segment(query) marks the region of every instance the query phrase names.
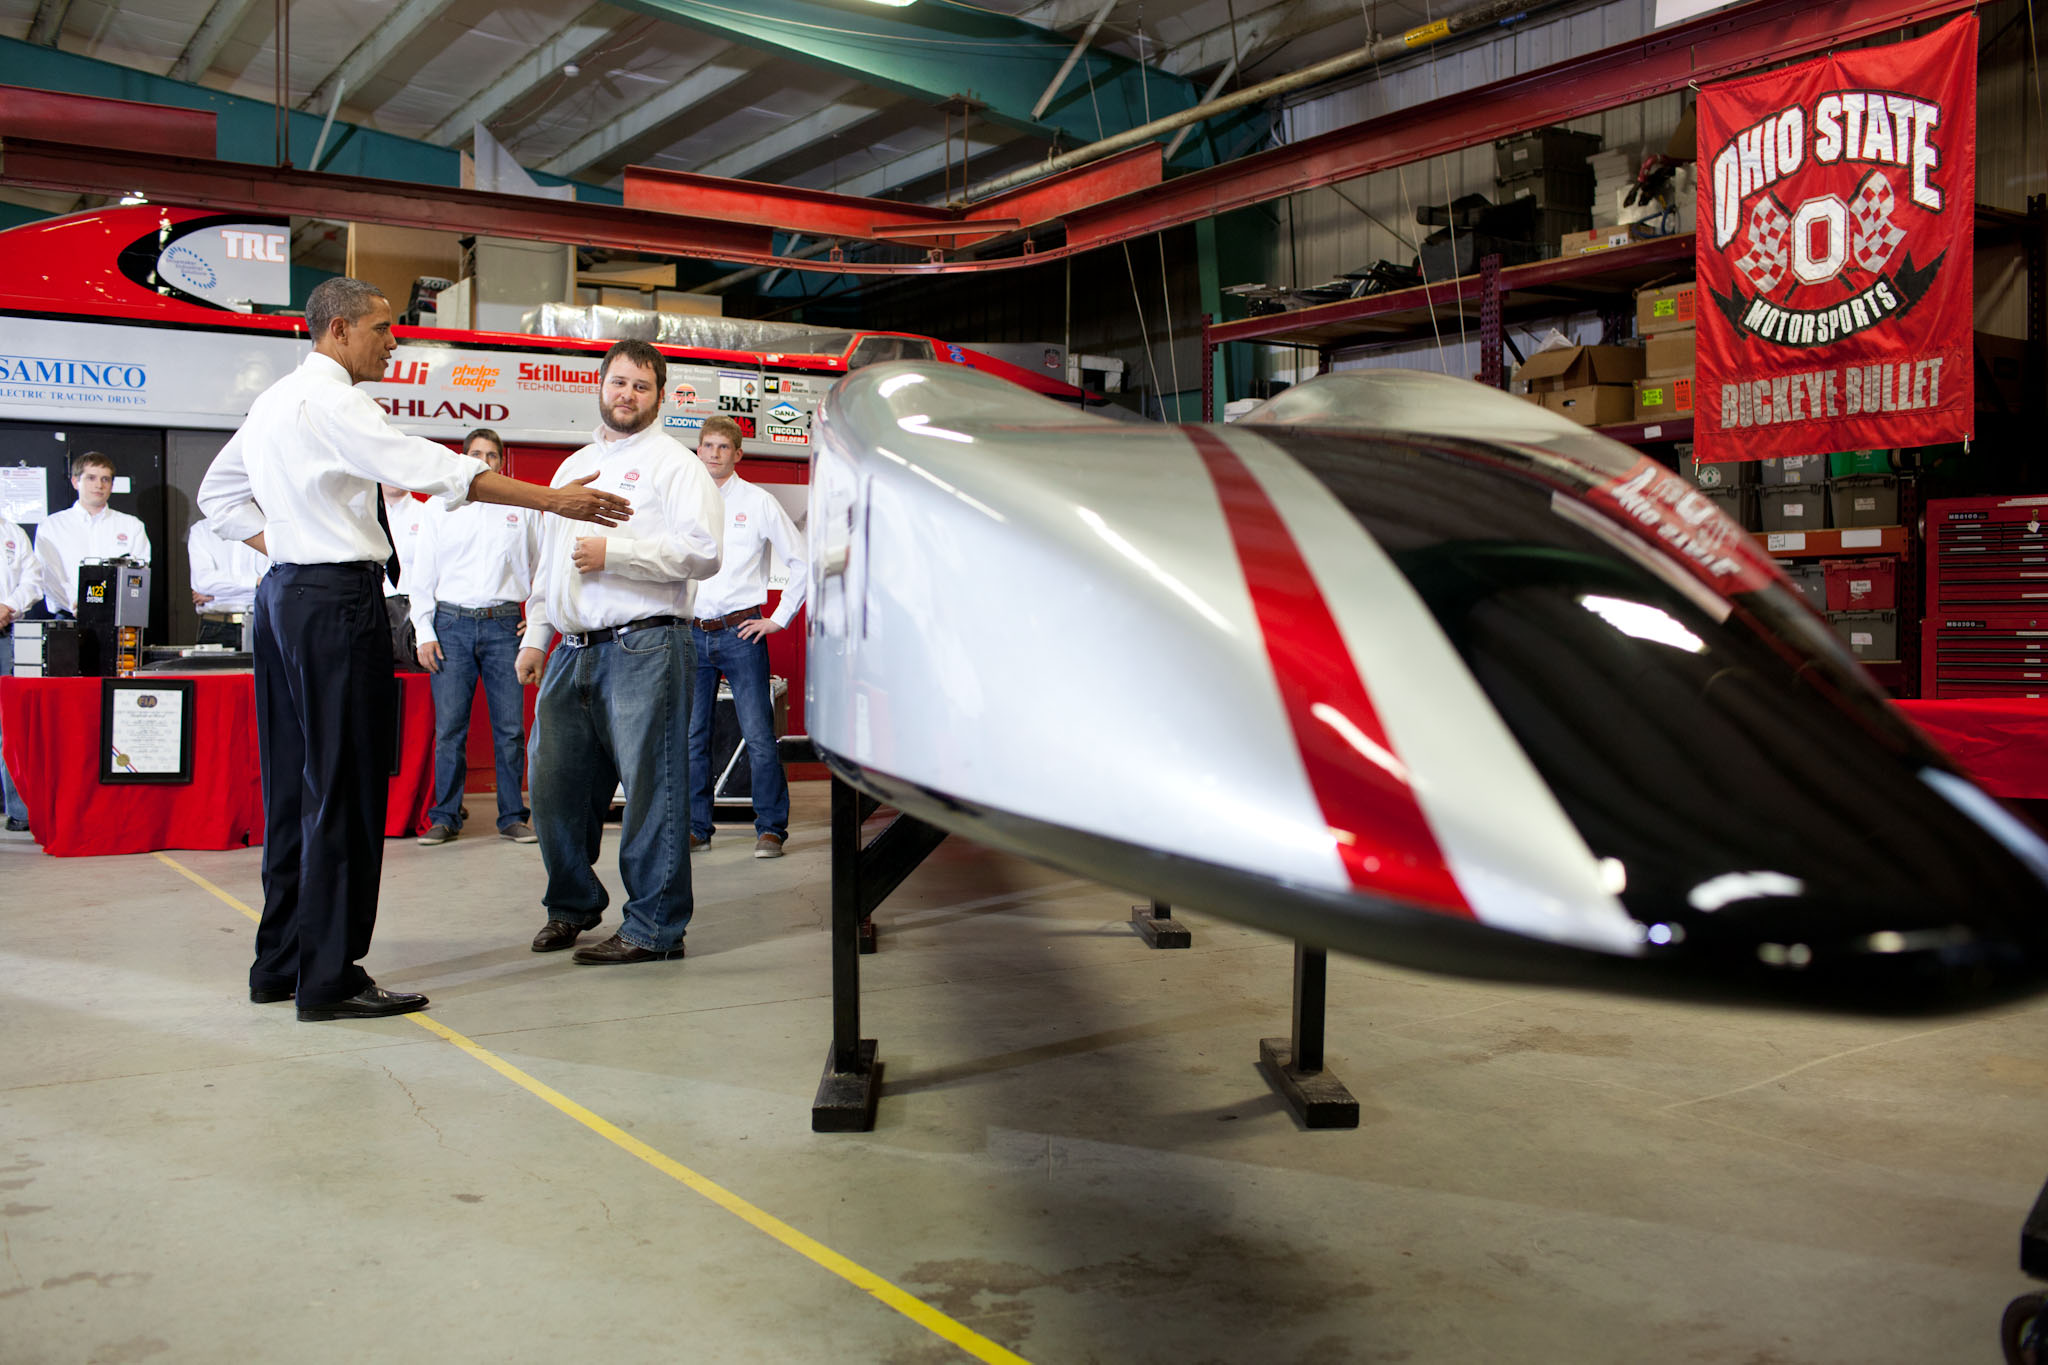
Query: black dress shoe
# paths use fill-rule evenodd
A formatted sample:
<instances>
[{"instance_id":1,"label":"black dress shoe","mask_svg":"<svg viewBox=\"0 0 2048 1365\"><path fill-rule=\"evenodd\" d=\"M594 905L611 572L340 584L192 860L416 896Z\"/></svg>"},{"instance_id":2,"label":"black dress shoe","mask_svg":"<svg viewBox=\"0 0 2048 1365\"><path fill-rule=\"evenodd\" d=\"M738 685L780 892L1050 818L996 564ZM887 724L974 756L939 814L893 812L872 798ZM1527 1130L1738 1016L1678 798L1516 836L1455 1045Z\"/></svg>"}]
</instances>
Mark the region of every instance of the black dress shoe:
<instances>
[{"instance_id":1,"label":"black dress shoe","mask_svg":"<svg viewBox=\"0 0 2048 1365\"><path fill-rule=\"evenodd\" d=\"M251 987L249 995L251 1003L260 1005L278 1003L291 1000L295 994L292 989L272 990L262 989Z\"/></svg>"},{"instance_id":2,"label":"black dress shoe","mask_svg":"<svg viewBox=\"0 0 2048 1365\"><path fill-rule=\"evenodd\" d=\"M643 948L629 943L616 935L592 947L577 949L572 958L574 963L582 965L613 965L679 959L685 957L685 947L680 944L666 951Z\"/></svg>"},{"instance_id":3,"label":"black dress shoe","mask_svg":"<svg viewBox=\"0 0 2048 1365\"><path fill-rule=\"evenodd\" d=\"M303 1022L382 1017L414 1012L425 1008L429 1002L423 994L388 991L373 985L353 997L322 1005L313 1005L301 1002L297 1010L297 1018Z\"/></svg>"},{"instance_id":4,"label":"black dress shoe","mask_svg":"<svg viewBox=\"0 0 2048 1365\"><path fill-rule=\"evenodd\" d=\"M28 822L9 816L6 820L6 831L11 832L30 832L30 826Z\"/></svg>"},{"instance_id":5,"label":"black dress shoe","mask_svg":"<svg viewBox=\"0 0 2048 1365\"><path fill-rule=\"evenodd\" d=\"M571 947L576 941L582 931L577 927L564 921L550 919L532 941L531 948L533 952L552 952Z\"/></svg>"}]
</instances>

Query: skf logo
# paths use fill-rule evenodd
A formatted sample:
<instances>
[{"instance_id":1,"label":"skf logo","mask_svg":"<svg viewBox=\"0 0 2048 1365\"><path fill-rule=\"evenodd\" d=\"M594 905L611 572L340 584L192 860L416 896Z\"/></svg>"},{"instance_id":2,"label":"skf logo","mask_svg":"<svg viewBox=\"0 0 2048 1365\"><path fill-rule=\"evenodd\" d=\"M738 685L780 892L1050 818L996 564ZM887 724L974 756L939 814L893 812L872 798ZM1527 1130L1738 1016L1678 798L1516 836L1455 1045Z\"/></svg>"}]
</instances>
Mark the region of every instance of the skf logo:
<instances>
[{"instance_id":1,"label":"skf logo","mask_svg":"<svg viewBox=\"0 0 2048 1365\"><path fill-rule=\"evenodd\" d=\"M400 361L394 360L378 383L420 385L426 384L432 363L424 361Z\"/></svg>"}]
</instances>

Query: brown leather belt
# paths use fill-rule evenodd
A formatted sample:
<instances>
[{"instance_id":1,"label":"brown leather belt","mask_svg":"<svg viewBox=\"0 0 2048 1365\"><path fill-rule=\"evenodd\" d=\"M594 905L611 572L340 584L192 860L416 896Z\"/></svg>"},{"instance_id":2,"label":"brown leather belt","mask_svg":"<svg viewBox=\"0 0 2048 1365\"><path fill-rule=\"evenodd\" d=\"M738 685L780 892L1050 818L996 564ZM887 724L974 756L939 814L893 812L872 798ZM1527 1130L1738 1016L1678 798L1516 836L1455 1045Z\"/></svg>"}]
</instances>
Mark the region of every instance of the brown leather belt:
<instances>
[{"instance_id":1,"label":"brown leather belt","mask_svg":"<svg viewBox=\"0 0 2048 1365\"><path fill-rule=\"evenodd\" d=\"M562 640L571 647L582 648L605 643L620 635L640 630L661 627L678 626L684 624L683 618L665 615L638 619L615 627L605 628L580 634L565 633Z\"/></svg>"},{"instance_id":2,"label":"brown leather belt","mask_svg":"<svg viewBox=\"0 0 2048 1365\"><path fill-rule=\"evenodd\" d=\"M246 612L207 612L203 611L198 613L198 618L203 621L218 623L245 624Z\"/></svg>"},{"instance_id":3,"label":"brown leather belt","mask_svg":"<svg viewBox=\"0 0 2048 1365\"><path fill-rule=\"evenodd\" d=\"M748 620L759 618L762 614L762 607L757 605L752 607L737 610L718 618L696 618L693 623L697 628L707 632L715 632L736 626Z\"/></svg>"}]
</instances>

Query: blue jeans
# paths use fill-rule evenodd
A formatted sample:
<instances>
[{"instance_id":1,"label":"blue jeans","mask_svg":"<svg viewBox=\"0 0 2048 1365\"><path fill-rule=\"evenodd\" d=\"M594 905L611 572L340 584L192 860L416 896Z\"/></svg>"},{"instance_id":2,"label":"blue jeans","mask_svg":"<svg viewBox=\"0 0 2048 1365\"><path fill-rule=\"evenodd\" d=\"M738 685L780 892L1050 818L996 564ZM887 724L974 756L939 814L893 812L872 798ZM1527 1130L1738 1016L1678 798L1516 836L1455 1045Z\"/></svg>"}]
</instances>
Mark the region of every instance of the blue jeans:
<instances>
[{"instance_id":1,"label":"blue jeans","mask_svg":"<svg viewBox=\"0 0 2048 1365\"><path fill-rule=\"evenodd\" d=\"M689 734L691 834L704 841L713 834L713 786L716 776L711 763L711 739L718 677L723 672L733 693L737 719L750 766L750 788L757 833L786 838L789 809L788 787L776 746L767 645L764 640L742 641L733 627L709 633L692 625L691 632L696 661L694 693L702 702L692 713Z\"/></svg>"},{"instance_id":2,"label":"blue jeans","mask_svg":"<svg viewBox=\"0 0 2048 1365\"><path fill-rule=\"evenodd\" d=\"M516 603L496 616L479 617L445 605L437 606L433 624L444 656L440 671L429 675L436 717L434 800L427 814L427 823L459 830L466 773L466 748L476 687L481 676L492 730L497 783L498 829L529 820L530 812L521 798L523 771L523 690L516 677L519 611Z\"/></svg>"},{"instance_id":3,"label":"blue jeans","mask_svg":"<svg viewBox=\"0 0 2048 1365\"><path fill-rule=\"evenodd\" d=\"M623 781L626 807L619 840L619 868L626 895L619 938L641 948L664 951L680 946L694 909L687 845L688 734L693 664L689 634L683 626L642 629L584 649L562 644L551 656L541 686L530 748L534 822L548 879L543 898L547 916L586 930L597 927L610 898L592 868L600 852L603 823L616 787Z\"/></svg>"},{"instance_id":4,"label":"blue jeans","mask_svg":"<svg viewBox=\"0 0 2048 1365\"><path fill-rule=\"evenodd\" d=\"M0 758L0 806L4 806L4 817L25 823L29 821L29 814L21 796L5 766L4 758ZM13 671L13 641L10 635L0 635L0 676L11 676Z\"/></svg>"}]
</instances>

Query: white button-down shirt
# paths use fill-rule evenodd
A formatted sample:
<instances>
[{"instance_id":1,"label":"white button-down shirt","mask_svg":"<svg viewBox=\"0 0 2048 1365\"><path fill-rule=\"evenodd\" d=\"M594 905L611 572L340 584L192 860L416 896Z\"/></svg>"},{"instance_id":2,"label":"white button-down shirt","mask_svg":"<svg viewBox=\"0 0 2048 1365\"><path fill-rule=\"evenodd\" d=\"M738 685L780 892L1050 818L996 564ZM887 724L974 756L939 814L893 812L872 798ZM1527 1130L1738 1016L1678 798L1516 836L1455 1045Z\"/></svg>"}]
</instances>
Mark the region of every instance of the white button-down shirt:
<instances>
[{"instance_id":1,"label":"white button-down shirt","mask_svg":"<svg viewBox=\"0 0 2048 1365\"><path fill-rule=\"evenodd\" d=\"M388 598L412 593L419 544L423 529L436 503L423 502L407 493L401 493L398 497L385 499L385 512L394 553L399 561L399 583L392 583L388 574L381 580L383 594Z\"/></svg>"},{"instance_id":2,"label":"white button-down shirt","mask_svg":"<svg viewBox=\"0 0 2048 1365\"><path fill-rule=\"evenodd\" d=\"M581 634L652 616L691 617L697 581L714 575L720 565L723 510L716 485L697 455L654 426L622 440L598 439L563 461L552 483L556 488L595 472L592 488L620 494L632 502L632 519L611 528L549 516L542 520L532 596L527 605L526 647L546 649L555 630ZM604 570L581 574L569 559L576 539L602 535L608 542Z\"/></svg>"},{"instance_id":3,"label":"white button-down shirt","mask_svg":"<svg viewBox=\"0 0 2048 1365\"><path fill-rule=\"evenodd\" d=\"M540 514L509 506L470 503L450 511L428 504L410 566L402 571L401 585L410 598L410 613L419 643L438 641L432 618L440 603L469 608L484 608L508 602L524 603L532 591L532 567L539 540Z\"/></svg>"},{"instance_id":4,"label":"white button-down shirt","mask_svg":"<svg viewBox=\"0 0 2048 1365\"><path fill-rule=\"evenodd\" d=\"M699 585L694 611L699 618L721 617L741 609L766 604L770 552L787 568L789 581L770 619L779 627L787 627L802 604L807 588L807 555L804 541L780 502L771 493L732 474L719 488L725 505L724 558L718 574Z\"/></svg>"},{"instance_id":5,"label":"white button-down shirt","mask_svg":"<svg viewBox=\"0 0 2048 1365\"><path fill-rule=\"evenodd\" d=\"M8 518L0 515L0 602L14 609L17 616L25 614L42 594L41 564L28 532ZM12 663L8 660L0 660L0 665ZM0 675L8 670L0 667Z\"/></svg>"},{"instance_id":6,"label":"white button-down shirt","mask_svg":"<svg viewBox=\"0 0 2048 1365\"><path fill-rule=\"evenodd\" d=\"M148 564L152 549L141 520L107 506L95 517L76 504L45 519L36 531L35 546L40 561L45 602L51 611L74 612L78 569L86 560L108 560L125 556Z\"/></svg>"},{"instance_id":7,"label":"white button-down shirt","mask_svg":"<svg viewBox=\"0 0 2048 1365\"><path fill-rule=\"evenodd\" d=\"M281 564L386 562L393 550L375 519L380 482L441 496L450 506L462 504L473 479L488 468L481 460L455 454L434 442L400 433L371 398L354 387L342 365L316 351L258 396L241 428L217 456L202 483L197 501L220 537L244 540L261 531L271 560Z\"/></svg>"},{"instance_id":8,"label":"white button-down shirt","mask_svg":"<svg viewBox=\"0 0 2048 1365\"><path fill-rule=\"evenodd\" d=\"M195 608L202 613L248 612L253 605L257 584L269 567L269 558L240 541L224 541L213 532L206 521L193 522L188 535L191 589L211 599Z\"/></svg>"}]
</instances>

